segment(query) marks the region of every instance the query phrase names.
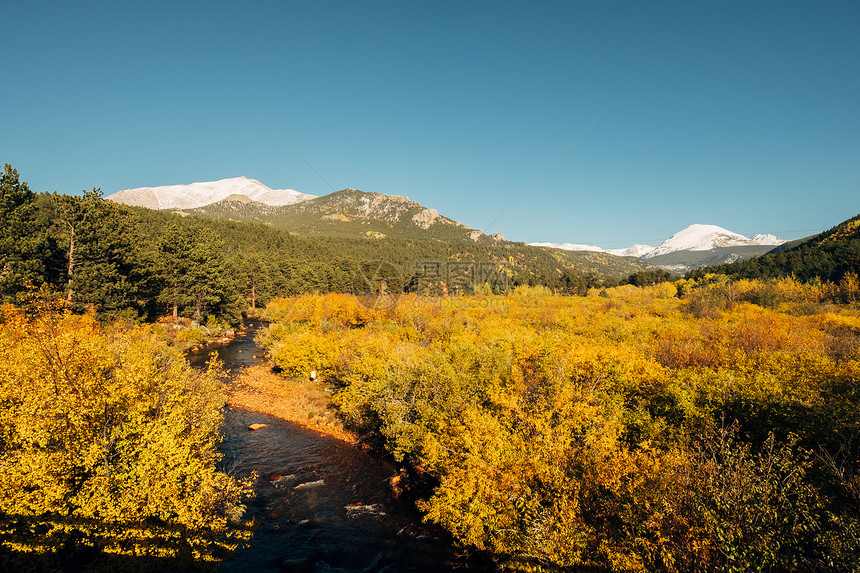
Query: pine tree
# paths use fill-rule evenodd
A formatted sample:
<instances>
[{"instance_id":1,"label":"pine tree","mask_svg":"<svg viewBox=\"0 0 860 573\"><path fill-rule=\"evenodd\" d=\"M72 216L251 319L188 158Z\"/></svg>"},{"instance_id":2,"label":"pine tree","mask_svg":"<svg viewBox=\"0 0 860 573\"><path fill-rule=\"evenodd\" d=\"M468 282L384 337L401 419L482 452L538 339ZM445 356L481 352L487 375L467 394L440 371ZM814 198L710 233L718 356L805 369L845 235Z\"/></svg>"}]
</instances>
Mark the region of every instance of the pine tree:
<instances>
[{"instance_id":1,"label":"pine tree","mask_svg":"<svg viewBox=\"0 0 860 573\"><path fill-rule=\"evenodd\" d=\"M242 306L236 286L221 250L223 246L219 237L213 232L190 222L179 221L169 225L164 231L157 250L157 265L161 286L157 301L170 307L172 318L176 321L181 313L189 314L198 321L211 313L225 315L228 319L237 320Z\"/></svg>"},{"instance_id":2,"label":"pine tree","mask_svg":"<svg viewBox=\"0 0 860 573\"><path fill-rule=\"evenodd\" d=\"M0 299L10 301L28 286L38 287L48 281L48 271L46 263L51 257L51 246L45 231L36 221L36 194L31 191L27 183L19 180L18 172L8 162L0 179L0 245Z\"/></svg>"},{"instance_id":3,"label":"pine tree","mask_svg":"<svg viewBox=\"0 0 860 573\"><path fill-rule=\"evenodd\" d=\"M238 284L251 309L256 309L260 304L264 304L271 297L271 278L273 274L273 269L264 256L254 250L249 252L240 252L232 258L231 263Z\"/></svg>"},{"instance_id":4,"label":"pine tree","mask_svg":"<svg viewBox=\"0 0 860 573\"><path fill-rule=\"evenodd\" d=\"M141 268L145 263L133 217L121 206L105 200L97 188L80 196L46 195L40 203L43 218L51 220L50 231L65 259L63 282L67 303L79 308L94 306L98 311L111 313L130 308L138 309L143 306L139 298L142 294L146 271Z\"/></svg>"}]
</instances>

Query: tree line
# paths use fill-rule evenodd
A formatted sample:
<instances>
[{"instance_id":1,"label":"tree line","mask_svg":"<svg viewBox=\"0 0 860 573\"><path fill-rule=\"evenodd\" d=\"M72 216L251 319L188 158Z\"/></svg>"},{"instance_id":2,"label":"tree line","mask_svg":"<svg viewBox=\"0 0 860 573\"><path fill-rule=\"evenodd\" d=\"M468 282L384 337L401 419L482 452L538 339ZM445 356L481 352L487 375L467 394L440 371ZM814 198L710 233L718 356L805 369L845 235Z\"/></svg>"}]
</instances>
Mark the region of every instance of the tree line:
<instances>
[{"instance_id":1,"label":"tree line","mask_svg":"<svg viewBox=\"0 0 860 573\"><path fill-rule=\"evenodd\" d=\"M361 239L330 236L302 237L261 224L197 218L118 204L105 199L98 188L78 196L33 192L13 167L6 163L0 184L0 279L0 301L26 306L46 292L65 299L69 307L81 312L91 308L101 317L124 316L150 321L162 317L204 319L211 315L236 323L245 308L257 308L275 296L320 292L353 292L356 273L366 261L381 260L393 265L402 277L403 288L427 281L422 274L427 262L453 261L495 266L493 288L496 292L519 285L543 285L563 294L584 294L590 287L616 284L616 280L598 276L594 269L565 259L566 255L515 243L494 244L409 238ZM477 281L466 286L469 292L486 285Z\"/></svg>"}]
</instances>

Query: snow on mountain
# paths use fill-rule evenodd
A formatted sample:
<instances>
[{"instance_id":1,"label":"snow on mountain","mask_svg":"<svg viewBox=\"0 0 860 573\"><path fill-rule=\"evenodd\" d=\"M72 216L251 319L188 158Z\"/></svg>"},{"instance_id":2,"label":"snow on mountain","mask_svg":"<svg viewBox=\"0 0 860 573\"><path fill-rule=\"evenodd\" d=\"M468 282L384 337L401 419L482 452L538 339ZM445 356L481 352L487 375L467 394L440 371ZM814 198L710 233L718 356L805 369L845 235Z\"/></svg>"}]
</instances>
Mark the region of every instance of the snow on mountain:
<instances>
[{"instance_id":1,"label":"snow on mountain","mask_svg":"<svg viewBox=\"0 0 860 573\"><path fill-rule=\"evenodd\" d=\"M317 197L290 189L271 189L256 180L243 177L237 177L211 182L197 182L185 185L176 185L138 188L119 191L106 197L114 202L159 210L166 209L185 209L201 207L223 200L232 195L243 195L254 201L273 206L289 205Z\"/></svg>"},{"instance_id":2,"label":"snow on mountain","mask_svg":"<svg viewBox=\"0 0 860 573\"><path fill-rule=\"evenodd\" d=\"M679 251L701 251L710 250L718 247L751 246L758 244L751 239L739 234L714 225L693 224L680 231L661 243L657 248L646 256L647 258Z\"/></svg>"},{"instance_id":3,"label":"snow on mountain","mask_svg":"<svg viewBox=\"0 0 860 573\"><path fill-rule=\"evenodd\" d=\"M600 247L583 244L561 243L563 244L547 242L532 242L534 243L527 243L532 246L537 246L553 248L572 251L585 251L606 252L610 252Z\"/></svg>"},{"instance_id":4,"label":"snow on mountain","mask_svg":"<svg viewBox=\"0 0 860 573\"><path fill-rule=\"evenodd\" d=\"M636 244L631 247L620 249L610 249L605 251L605 252L618 256L642 258L648 255L655 250L655 247L648 245Z\"/></svg>"},{"instance_id":5,"label":"snow on mountain","mask_svg":"<svg viewBox=\"0 0 860 573\"><path fill-rule=\"evenodd\" d=\"M655 247L647 245L634 245L631 247L620 249L606 249L591 245L583 244L539 242L527 243L532 246L539 246L559 249L573 251L582 251L601 252L623 257L632 257L641 258L653 251Z\"/></svg>"},{"instance_id":6,"label":"snow on mountain","mask_svg":"<svg viewBox=\"0 0 860 573\"><path fill-rule=\"evenodd\" d=\"M751 239L760 245L770 245L777 246L785 243L786 241L779 238L774 235L770 234L754 234Z\"/></svg>"},{"instance_id":7,"label":"snow on mountain","mask_svg":"<svg viewBox=\"0 0 860 573\"><path fill-rule=\"evenodd\" d=\"M592 251L603 252L615 255L642 258L648 258L680 251L708 251L720 247L778 245L783 244L785 241L771 234L757 234L750 238L714 225L693 224L680 231L661 243L658 247L638 244L622 249L605 249L595 246L582 244L537 242L528 245L540 246L577 251Z\"/></svg>"}]
</instances>

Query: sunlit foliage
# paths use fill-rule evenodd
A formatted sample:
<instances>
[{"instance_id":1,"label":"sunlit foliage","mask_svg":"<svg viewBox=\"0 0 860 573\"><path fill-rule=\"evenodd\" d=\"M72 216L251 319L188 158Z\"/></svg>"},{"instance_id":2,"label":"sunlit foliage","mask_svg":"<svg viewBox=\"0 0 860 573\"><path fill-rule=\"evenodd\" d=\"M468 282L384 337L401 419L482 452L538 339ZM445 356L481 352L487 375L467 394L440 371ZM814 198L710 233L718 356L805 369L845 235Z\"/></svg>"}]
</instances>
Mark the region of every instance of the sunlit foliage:
<instances>
[{"instance_id":1,"label":"sunlit foliage","mask_svg":"<svg viewBox=\"0 0 860 573\"><path fill-rule=\"evenodd\" d=\"M791 279L730 283L711 276L707 280L609 288L588 297L557 297L542 287L518 287L511 295L432 298L404 295L392 309L369 310L347 295L311 295L271 301L267 311L274 322L263 338L285 375L305 377L313 369L338 390L334 399L345 421L367 435L376 435L397 460L421 466L439 479L432 496L420 502L427 519L443 525L463 543L495 553L507 569L550 570L579 566L631 571L851 569L858 556L858 446L852 439L860 430L860 313L856 307L827 304L821 284L802 285ZM749 301L770 290L777 294L764 306Z\"/></svg>"},{"instance_id":2,"label":"sunlit foliage","mask_svg":"<svg viewBox=\"0 0 860 573\"><path fill-rule=\"evenodd\" d=\"M0 542L5 550L42 552L70 546L86 546L107 553L160 556L187 554L195 558L214 558L236 544L236 532L228 531L228 520L241 518L243 497L249 493L249 485L227 475L217 467L221 457L217 449L224 399L217 369L199 373L189 368L183 356L160 340L146 327L119 325L102 326L90 315L76 315L48 309L32 319L9 305L3 309L0 338Z\"/></svg>"}]
</instances>

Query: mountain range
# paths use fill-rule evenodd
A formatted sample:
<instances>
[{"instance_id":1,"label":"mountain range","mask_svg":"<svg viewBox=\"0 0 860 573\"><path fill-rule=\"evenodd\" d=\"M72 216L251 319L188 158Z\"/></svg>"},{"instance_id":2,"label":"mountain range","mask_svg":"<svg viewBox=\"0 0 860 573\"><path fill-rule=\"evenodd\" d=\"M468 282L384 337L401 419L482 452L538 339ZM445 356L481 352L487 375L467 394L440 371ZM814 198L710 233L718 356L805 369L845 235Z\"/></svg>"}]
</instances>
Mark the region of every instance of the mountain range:
<instances>
[{"instance_id":1,"label":"mountain range","mask_svg":"<svg viewBox=\"0 0 860 573\"><path fill-rule=\"evenodd\" d=\"M205 218L262 223L303 235L317 234L373 238L380 239L392 234L402 238L433 238L441 240L464 239L501 241L504 237L499 233L488 236L482 232L449 218L406 197L346 189L320 197L300 193L291 189L273 190L254 179L239 177L214 182L123 190L111 195L107 199L120 203Z\"/></svg>"},{"instance_id":2,"label":"mountain range","mask_svg":"<svg viewBox=\"0 0 860 573\"><path fill-rule=\"evenodd\" d=\"M694 224L685 228L664 241L656 247L648 245L637 244L623 249L605 249L595 246L580 244L562 243L529 243L530 245L572 250L604 252L618 256L630 256L647 259L679 251L707 251L719 248L749 246L765 246L772 247L782 245L785 241L771 234L757 234L750 238L715 225Z\"/></svg>"},{"instance_id":3,"label":"mountain range","mask_svg":"<svg viewBox=\"0 0 860 573\"><path fill-rule=\"evenodd\" d=\"M576 251L596 251L622 257L633 257L644 260L653 265L672 272L682 273L700 267L737 262L762 255L785 243L785 241L771 234L757 234L750 238L715 225L693 224L676 233L656 246L638 244L622 249L606 249L589 245L565 243L529 243L529 245Z\"/></svg>"},{"instance_id":4,"label":"mountain range","mask_svg":"<svg viewBox=\"0 0 860 573\"><path fill-rule=\"evenodd\" d=\"M499 242L504 240L500 233L487 236L481 231L449 218L406 197L347 189L319 197L288 189L271 189L254 179L237 177L220 181L123 190L106 197L115 202L158 210L168 210L187 216L261 223L302 235L321 235L378 239L388 237L450 241ZM655 246L637 245L622 249L604 249L596 246L564 243L528 243L534 247L544 247L570 252L566 257L583 258L587 253L611 255L640 262L639 268L658 267L673 272L682 273L698 267L736 262L766 253L785 242L773 235L757 234L750 238L714 225L693 224Z\"/></svg>"}]
</instances>

